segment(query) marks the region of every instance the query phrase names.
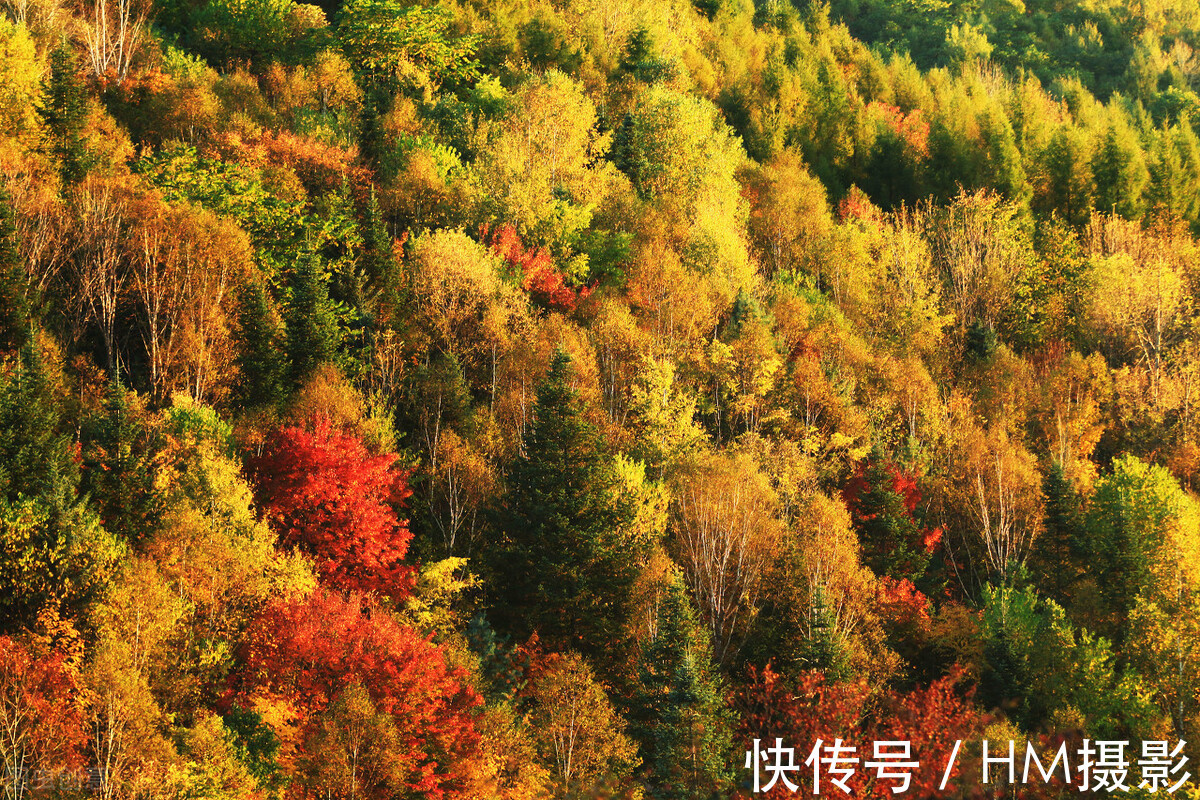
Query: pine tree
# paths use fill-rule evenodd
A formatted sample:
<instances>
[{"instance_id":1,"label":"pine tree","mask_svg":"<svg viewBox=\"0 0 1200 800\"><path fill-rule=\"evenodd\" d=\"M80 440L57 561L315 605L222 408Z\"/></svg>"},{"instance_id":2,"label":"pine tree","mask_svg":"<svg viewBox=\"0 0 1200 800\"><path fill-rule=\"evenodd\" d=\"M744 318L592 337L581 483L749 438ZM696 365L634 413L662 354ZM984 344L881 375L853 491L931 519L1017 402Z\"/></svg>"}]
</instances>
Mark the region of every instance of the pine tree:
<instances>
[{"instance_id":1,"label":"pine tree","mask_svg":"<svg viewBox=\"0 0 1200 800\"><path fill-rule=\"evenodd\" d=\"M159 434L145 421L145 412L136 404L136 396L126 390L118 373L111 378L103 412L86 426L84 433L84 486L95 500L105 527L128 542L138 543L155 529L161 517L164 500L156 485L157 458L162 446Z\"/></svg>"},{"instance_id":2,"label":"pine tree","mask_svg":"<svg viewBox=\"0 0 1200 800\"><path fill-rule=\"evenodd\" d=\"M689 601L681 575L676 571L665 587L655 638L643 646L631 711L631 733L639 743L648 795L655 800L679 800L727 796L729 759L724 751L729 732L718 683L713 675L707 638Z\"/></svg>"},{"instance_id":3,"label":"pine tree","mask_svg":"<svg viewBox=\"0 0 1200 800\"><path fill-rule=\"evenodd\" d=\"M310 256L300 260L293 275L290 300L287 310L287 353L291 363L293 381L300 383L320 364L334 361L340 342L340 335L333 305L317 268L317 258Z\"/></svg>"},{"instance_id":4,"label":"pine tree","mask_svg":"<svg viewBox=\"0 0 1200 800\"><path fill-rule=\"evenodd\" d=\"M101 527L81 492L75 445L65 428L33 336L29 337L11 370L0 376L0 585L7 587L0 595L0 631L14 631L33 626L40 611L47 608L73 615L103 591L122 549Z\"/></svg>"},{"instance_id":5,"label":"pine tree","mask_svg":"<svg viewBox=\"0 0 1200 800\"><path fill-rule=\"evenodd\" d=\"M427 364L422 364L410 373L401 398L399 416L404 430L408 432L410 446L423 450L431 465L436 466L439 440L442 433L452 430L461 434L469 434L472 424L472 397L460 362L454 354L438 352L432 356Z\"/></svg>"},{"instance_id":6,"label":"pine tree","mask_svg":"<svg viewBox=\"0 0 1200 800\"><path fill-rule=\"evenodd\" d=\"M368 341L373 342L378 331L399 327L403 304L400 277L393 251L393 238L389 233L373 184L368 201L360 210L358 224L363 246L354 264L359 286L361 317L365 325L364 332Z\"/></svg>"},{"instance_id":7,"label":"pine tree","mask_svg":"<svg viewBox=\"0 0 1200 800\"><path fill-rule=\"evenodd\" d=\"M1151 153L1149 168L1150 183L1147 193L1148 200L1153 209L1168 216L1193 222L1197 216L1200 177L1197 173L1200 168L1200 143L1190 123L1170 128L1165 127L1158 132Z\"/></svg>"},{"instance_id":8,"label":"pine tree","mask_svg":"<svg viewBox=\"0 0 1200 800\"><path fill-rule=\"evenodd\" d=\"M511 645L508 637L499 637L483 614L476 614L468 624L465 633L466 642L479 661L479 689L489 701L510 701L528 687L528 674L531 663L529 654Z\"/></svg>"},{"instance_id":9,"label":"pine tree","mask_svg":"<svg viewBox=\"0 0 1200 800\"><path fill-rule=\"evenodd\" d=\"M825 675L827 681L832 682L843 680L849 675L849 665L847 656L837 636L831 611L826 600L824 587L818 585L813 594L810 611L810 631L801 648L800 663L805 669L819 671Z\"/></svg>"},{"instance_id":10,"label":"pine tree","mask_svg":"<svg viewBox=\"0 0 1200 800\"><path fill-rule=\"evenodd\" d=\"M965 340L965 355L975 363L986 364L998 350L999 342L994 327L990 324L980 320L974 320L967 329Z\"/></svg>"},{"instance_id":11,"label":"pine tree","mask_svg":"<svg viewBox=\"0 0 1200 800\"><path fill-rule=\"evenodd\" d=\"M1136 219L1141 216L1143 208L1142 196L1149 179L1148 172L1140 144L1127 128L1110 125L1103 142L1093 158L1092 169L1096 186L1095 201L1097 210L1103 213L1115 213L1127 219Z\"/></svg>"},{"instance_id":12,"label":"pine tree","mask_svg":"<svg viewBox=\"0 0 1200 800\"><path fill-rule=\"evenodd\" d=\"M492 606L496 621L520 636L536 631L555 645L574 647L588 654L607 647L622 627L625 602L636 573L639 554L631 551L621 534L632 512L616 499L615 472L594 426L586 419L582 402L569 383L570 356L558 350L548 375L538 391L534 422L525 439L523 452L511 469L508 487L495 522L504 537L493 564L498 594Z\"/></svg>"},{"instance_id":13,"label":"pine tree","mask_svg":"<svg viewBox=\"0 0 1200 800\"><path fill-rule=\"evenodd\" d=\"M274 315L264 285L256 282L243 287L239 300L236 327L236 336L239 347L238 365L241 371L236 394L245 407L270 406L280 403L285 395L284 382L288 368L283 350L283 332Z\"/></svg>"},{"instance_id":14,"label":"pine tree","mask_svg":"<svg viewBox=\"0 0 1200 800\"><path fill-rule=\"evenodd\" d=\"M17 234L11 197L4 187L0 186L0 349L9 349L19 347L26 341L28 327L30 323L30 305L28 299L28 284L17 242Z\"/></svg>"},{"instance_id":15,"label":"pine tree","mask_svg":"<svg viewBox=\"0 0 1200 800\"><path fill-rule=\"evenodd\" d=\"M927 571L931 555L924 545L925 533L913 516L905 494L898 490L896 469L880 449L876 448L872 452L860 479L852 483L847 492L853 523L862 543L862 562L878 575L884 575L919 583Z\"/></svg>"},{"instance_id":16,"label":"pine tree","mask_svg":"<svg viewBox=\"0 0 1200 800\"><path fill-rule=\"evenodd\" d=\"M360 229L363 242L361 255L359 261L360 267L374 288L382 294L395 290L396 268L392 244L393 240L388 231L373 184L368 200L361 215Z\"/></svg>"},{"instance_id":17,"label":"pine tree","mask_svg":"<svg viewBox=\"0 0 1200 800\"><path fill-rule=\"evenodd\" d=\"M1015 652L1008 629L1002 627L984 644L984 663L980 683L980 698L986 708L999 708L1004 710L1009 717L1020 724L1025 720L1027 713L1025 701L1029 693L1029 679L1027 671Z\"/></svg>"},{"instance_id":18,"label":"pine tree","mask_svg":"<svg viewBox=\"0 0 1200 800\"><path fill-rule=\"evenodd\" d=\"M1044 158L1048 180L1045 203L1049 210L1057 213L1071 225L1085 225L1091 210L1091 180L1086 143L1081 132L1064 126L1054 134L1047 146Z\"/></svg>"},{"instance_id":19,"label":"pine tree","mask_svg":"<svg viewBox=\"0 0 1200 800\"><path fill-rule=\"evenodd\" d=\"M388 102L384 91L368 87L361 111L359 134L359 148L364 164L372 170L379 170L384 149L386 145L386 136L381 118Z\"/></svg>"},{"instance_id":20,"label":"pine tree","mask_svg":"<svg viewBox=\"0 0 1200 800\"><path fill-rule=\"evenodd\" d=\"M59 162L60 176L64 186L78 183L87 174L90 159L82 135L87 115L85 91L77 74L73 54L64 42L50 54L50 75L44 87L43 107L40 112L45 123L49 129L51 152Z\"/></svg>"},{"instance_id":21,"label":"pine tree","mask_svg":"<svg viewBox=\"0 0 1200 800\"><path fill-rule=\"evenodd\" d=\"M1081 574L1082 547L1084 540L1080 516L1081 512L1078 496L1061 463L1056 461L1043 479L1043 490L1046 500L1043 530L1035 540L1029 561L1031 575L1037 588L1047 596L1062 605L1070 600L1069 593Z\"/></svg>"},{"instance_id":22,"label":"pine tree","mask_svg":"<svg viewBox=\"0 0 1200 800\"><path fill-rule=\"evenodd\" d=\"M30 336L22 348L15 368L0 385L0 490L9 501L16 501L19 496L48 498L55 509L64 510L75 495L80 473L72 456L73 447L70 436L62 429L61 419L34 338Z\"/></svg>"}]
</instances>

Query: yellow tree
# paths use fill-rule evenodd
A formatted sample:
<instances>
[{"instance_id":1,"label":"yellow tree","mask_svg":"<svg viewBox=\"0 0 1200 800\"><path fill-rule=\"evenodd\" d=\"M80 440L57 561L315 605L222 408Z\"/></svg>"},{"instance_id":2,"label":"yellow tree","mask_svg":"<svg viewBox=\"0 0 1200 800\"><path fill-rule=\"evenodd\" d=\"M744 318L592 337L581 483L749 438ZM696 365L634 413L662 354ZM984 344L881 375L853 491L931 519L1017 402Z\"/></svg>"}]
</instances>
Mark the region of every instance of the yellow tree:
<instances>
[{"instance_id":1,"label":"yellow tree","mask_svg":"<svg viewBox=\"0 0 1200 800\"><path fill-rule=\"evenodd\" d=\"M551 656L551 663L533 685L532 696L536 704L530 720L538 750L549 767L557 785L556 797L565 797L625 782L638 763L637 747L624 733L625 724L585 660L576 653Z\"/></svg>"},{"instance_id":2,"label":"yellow tree","mask_svg":"<svg viewBox=\"0 0 1200 800\"><path fill-rule=\"evenodd\" d=\"M789 532L798 574L783 578L797 583L800 590L797 607L791 611L800 615L798 628L809 647L801 647L802 659L805 650L811 651L811 644L826 636L833 641L855 672L884 679L897 668L897 658L882 645L883 636L875 610L876 591L875 576L860 561L859 544L844 503L814 491L798 501L793 529Z\"/></svg>"},{"instance_id":3,"label":"yellow tree","mask_svg":"<svg viewBox=\"0 0 1200 800\"><path fill-rule=\"evenodd\" d=\"M778 271L809 268L825 254L821 251L833 225L823 185L810 173L799 155L791 150L782 150L768 161L745 172L743 177L750 200L749 230L759 258L770 274Z\"/></svg>"},{"instance_id":4,"label":"yellow tree","mask_svg":"<svg viewBox=\"0 0 1200 800\"><path fill-rule=\"evenodd\" d=\"M468 369L490 366L491 392L494 402L500 357L512 343L513 330L522 323L524 305L515 288L501 279L498 261L486 248L459 231L442 230L417 237L411 247L411 281L420 323L436 348L455 357Z\"/></svg>"},{"instance_id":5,"label":"yellow tree","mask_svg":"<svg viewBox=\"0 0 1200 800\"><path fill-rule=\"evenodd\" d=\"M606 158L609 136L600 134L596 126L596 113L592 101L579 84L556 68L539 75L535 74L513 92L510 111L498 125L494 141L480 154L479 173L493 206L493 217L516 225L522 236L531 235L537 240L562 245L589 222L592 210L615 173Z\"/></svg>"},{"instance_id":6,"label":"yellow tree","mask_svg":"<svg viewBox=\"0 0 1200 800\"><path fill-rule=\"evenodd\" d=\"M1095 468L1090 459L1108 424L1106 409L1112 398L1113 390L1112 380L1102 356L1097 352L1086 358L1072 351L1044 361L1039 370L1039 392L1032 412L1033 420L1040 429L1042 439L1049 448L1052 459L1063 466L1069 478L1088 487L1094 477Z\"/></svg>"},{"instance_id":7,"label":"yellow tree","mask_svg":"<svg viewBox=\"0 0 1200 800\"><path fill-rule=\"evenodd\" d=\"M1114 217L1096 215L1087 231L1085 246L1093 273L1093 317L1109 340L1112 357L1136 356L1150 373L1152 396L1157 403L1166 351L1176 333L1187 302L1186 275L1197 254L1190 237L1169 232L1160 237L1142 230L1140 224Z\"/></svg>"},{"instance_id":8,"label":"yellow tree","mask_svg":"<svg viewBox=\"0 0 1200 800\"><path fill-rule=\"evenodd\" d=\"M1200 669L1200 626L1196 612L1200 607L1200 508L1192 495L1183 491L1165 468L1144 462L1131 455L1114 460L1112 473L1098 480L1087 524L1093 538L1098 576L1117 641L1123 644L1126 657L1156 691L1158 703L1170 715L1176 736L1191 736L1196 729L1196 715L1200 707L1196 687Z\"/></svg>"},{"instance_id":9,"label":"yellow tree","mask_svg":"<svg viewBox=\"0 0 1200 800\"><path fill-rule=\"evenodd\" d=\"M782 532L777 495L750 455L705 453L680 470L671 482L673 498L673 523L676 551L692 594L712 636L714 660L724 664L735 655L747 635L758 612L764 576L772 562Z\"/></svg>"},{"instance_id":10,"label":"yellow tree","mask_svg":"<svg viewBox=\"0 0 1200 800\"><path fill-rule=\"evenodd\" d=\"M1013 282L1027 267L1032 257L1032 246L1019 224L1017 204L1005 202L1000 196L982 190L972 193L962 193L945 209L926 208L923 215L935 262L947 288L947 298L960 326L966 328L976 322L994 328L1011 302Z\"/></svg>"},{"instance_id":11,"label":"yellow tree","mask_svg":"<svg viewBox=\"0 0 1200 800\"><path fill-rule=\"evenodd\" d=\"M1035 456L998 424L985 428L978 423L967 399L955 394L949 401L944 461L931 472L939 476L931 482L933 509L943 529L952 534L947 540L947 547L960 547L977 583L1006 581L1025 560L1042 524L1043 511L1042 482Z\"/></svg>"},{"instance_id":12,"label":"yellow tree","mask_svg":"<svg viewBox=\"0 0 1200 800\"><path fill-rule=\"evenodd\" d=\"M165 718L151 690L154 676L165 647L185 612L186 604L174 594L151 559L136 557L103 605L92 616L100 636L85 672L90 722L92 760L97 766L100 796L105 800L134 793L160 781L173 754L170 746L161 733Z\"/></svg>"}]
</instances>

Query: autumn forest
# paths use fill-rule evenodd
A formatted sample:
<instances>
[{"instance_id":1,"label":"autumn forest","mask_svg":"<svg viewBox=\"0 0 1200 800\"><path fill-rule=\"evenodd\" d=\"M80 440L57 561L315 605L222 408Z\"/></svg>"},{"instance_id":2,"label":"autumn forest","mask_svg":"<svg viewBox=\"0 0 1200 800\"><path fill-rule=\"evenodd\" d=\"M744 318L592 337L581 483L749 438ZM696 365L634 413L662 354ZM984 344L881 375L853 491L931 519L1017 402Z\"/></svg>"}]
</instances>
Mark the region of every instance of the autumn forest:
<instances>
[{"instance_id":1,"label":"autumn forest","mask_svg":"<svg viewBox=\"0 0 1200 800\"><path fill-rule=\"evenodd\" d=\"M0 21L0 776L4 800L425 800L708 799L758 796L746 751L780 737L804 759L815 741L841 739L869 760L872 741L908 740L919 763L906 793L863 767L848 782L857 798L1065 798L1093 792L1072 768L1037 784L979 779L982 742L1076 751L1088 741L1129 742L1128 795L1147 798L1138 747L1162 740L1200 776L1200 46L1198 0L415 0L4 0ZM803 770L763 791L771 799L813 794ZM943 780L943 761L961 740L961 764Z\"/></svg>"}]
</instances>

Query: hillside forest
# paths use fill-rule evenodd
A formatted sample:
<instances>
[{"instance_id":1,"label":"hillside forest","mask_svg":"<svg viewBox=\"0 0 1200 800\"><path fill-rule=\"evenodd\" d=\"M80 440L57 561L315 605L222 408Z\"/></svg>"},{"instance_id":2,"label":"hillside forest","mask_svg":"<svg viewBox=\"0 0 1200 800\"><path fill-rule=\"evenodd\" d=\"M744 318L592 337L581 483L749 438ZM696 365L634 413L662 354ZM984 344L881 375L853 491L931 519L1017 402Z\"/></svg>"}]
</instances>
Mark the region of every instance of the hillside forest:
<instances>
[{"instance_id":1,"label":"hillside forest","mask_svg":"<svg viewBox=\"0 0 1200 800\"><path fill-rule=\"evenodd\" d=\"M1090 790L1073 774L1028 786L978 780L981 742L1030 742L1044 753L1094 740L1130 742L1129 796L1149 796L1137 773L1138 743L1168 740L1200 771L1200 121L1200 4L1191 0L441 0L5 0L0 21L0 772L5 800L512 800L540 798L705 799L755 796L745 752L778 736L804 756L815 740L909 740L920 763L906 797L1067 798ZM894 785L860 768L850 786L858 797L892 798ZM962 739L962 766L939 788L945 756Z\"/></svg>"}]
</instances>

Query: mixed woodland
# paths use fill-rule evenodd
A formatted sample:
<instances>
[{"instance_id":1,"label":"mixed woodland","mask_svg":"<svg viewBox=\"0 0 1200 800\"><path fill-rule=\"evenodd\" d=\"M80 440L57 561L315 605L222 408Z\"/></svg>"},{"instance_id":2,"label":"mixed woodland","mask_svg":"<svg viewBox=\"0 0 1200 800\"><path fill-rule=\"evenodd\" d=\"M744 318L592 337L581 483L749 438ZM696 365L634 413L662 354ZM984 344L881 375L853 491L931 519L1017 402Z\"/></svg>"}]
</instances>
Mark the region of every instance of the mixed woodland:
<instances>
[{"instance_id":1,"label":"mixed woodland","mask_svg":"<svg viewBox=\"0 0 1200 800\"><path fill-rule=\"evenodd\" d=\"M0 21L0 774L5 798L294 799L749 798L746 749L779 736L803 755L815 740L909 740L920 763L907 797L1078 797L1062 778L1029 786L980 785L977 768L981 740L1074 748L1082 741L1200 740L1200 5L1192 0L444 0L5 0ZM862 769L851 779L857 796L891 798L893 785ZM954 741L965 740L960 771L937 788Z\"/></svg>"}]
</instances>

